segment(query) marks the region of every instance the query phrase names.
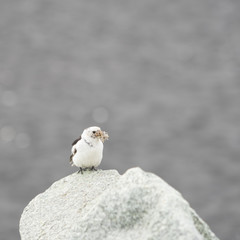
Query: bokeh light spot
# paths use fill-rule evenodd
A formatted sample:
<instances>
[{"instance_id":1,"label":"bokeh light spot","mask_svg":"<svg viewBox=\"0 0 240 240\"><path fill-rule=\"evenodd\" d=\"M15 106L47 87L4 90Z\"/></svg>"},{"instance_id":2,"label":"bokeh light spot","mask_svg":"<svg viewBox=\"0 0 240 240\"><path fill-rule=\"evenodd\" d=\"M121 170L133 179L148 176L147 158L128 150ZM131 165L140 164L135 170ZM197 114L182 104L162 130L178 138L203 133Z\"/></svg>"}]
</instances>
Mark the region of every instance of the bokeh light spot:
<instances>
[{"instance_id":1,"label":"bokeh light spot","mask_svg":"<svg viewBox=\"0 0 240 240\"><path fill-rule=\"evenodd\" d=\"M98 123L103 123L107 121L108 121L109 115L108 110L106 108L102 107L97 107L99 108L94 109L92 113L92 117L95 122Z\"/></svg>"},{"instance_id":2,"label":"bokeh light spot","mask_svg":"<svg viewBox=\"0 0 240 240\"><path fill-rule=\"evenodd\" d=\"M1 128L0 133L0 137L3 142L10 142L15 138L16 134L14 129L10 126L3 126L5 127Z\"/></svg>"}]
</instances>

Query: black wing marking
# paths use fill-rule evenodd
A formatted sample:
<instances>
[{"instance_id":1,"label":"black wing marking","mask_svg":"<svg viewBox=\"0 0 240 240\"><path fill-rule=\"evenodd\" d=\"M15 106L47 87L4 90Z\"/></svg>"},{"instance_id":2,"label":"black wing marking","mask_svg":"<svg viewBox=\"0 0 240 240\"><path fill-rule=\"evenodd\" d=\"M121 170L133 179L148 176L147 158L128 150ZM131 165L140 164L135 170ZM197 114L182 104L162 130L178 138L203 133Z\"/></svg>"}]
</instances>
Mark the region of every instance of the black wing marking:
<instances>
[{"instance_id":1,"label":"black wing marking","mask_svg":"<svg viewBox=\"0 0 240 240\"><path fill-rule=\"evenodd\" d=\"M69 161L72 165L73 164L73 160L72 159L74 155L75 155L77 151L76 148L73 150L73 152L70 157ZM81 136L73 142L72 145L73 147L80 139L81 141Z\"/></svg>"},{"instance_id":2,"label":"black wing marking","mask_svg":"<svg viewBox=\"0 0 240 240\"><path fill-rule=\"evenodd\" d=\"M70 164L73 164L73 160L72 159L74 155L75 155L77 151L76 148L75 148L73 153L71 155L69 160Z\"/></svg>"},{"instance_id":3,"label":"black wing marking","mask_svg":"<svg viewBox=\"0 0 240 240\"><path fill-rule=\"evenodd\" d=\"M79 138L75 140L72 144L72 146L76 144L80 139L81 141L81 135Z\"/></svg>"}]
</instances>

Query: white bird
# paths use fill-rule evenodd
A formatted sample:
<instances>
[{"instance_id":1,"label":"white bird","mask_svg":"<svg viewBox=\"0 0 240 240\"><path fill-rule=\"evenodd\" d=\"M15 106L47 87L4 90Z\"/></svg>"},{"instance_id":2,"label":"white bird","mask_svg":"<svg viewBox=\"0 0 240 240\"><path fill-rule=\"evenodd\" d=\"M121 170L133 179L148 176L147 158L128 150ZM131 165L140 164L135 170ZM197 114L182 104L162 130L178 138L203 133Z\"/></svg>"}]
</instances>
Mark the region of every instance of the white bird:
<instances>
[{"instance_id":1,"label":"white bird","mask_svg":"<svg viewBox=\"0 0 240 240\"><path fill-rule=\"evenodd\" d=\"M103 142L109 138L108 134L100 129L99 127L94 126L88 128L84 130L80 137L73 142L71 151L70 162L71 164L76 166L80 168L78 172L84 173L82 172L88 169L95 170L99 166L102 160L103 152Z\"/></svg>"}]
</instances>

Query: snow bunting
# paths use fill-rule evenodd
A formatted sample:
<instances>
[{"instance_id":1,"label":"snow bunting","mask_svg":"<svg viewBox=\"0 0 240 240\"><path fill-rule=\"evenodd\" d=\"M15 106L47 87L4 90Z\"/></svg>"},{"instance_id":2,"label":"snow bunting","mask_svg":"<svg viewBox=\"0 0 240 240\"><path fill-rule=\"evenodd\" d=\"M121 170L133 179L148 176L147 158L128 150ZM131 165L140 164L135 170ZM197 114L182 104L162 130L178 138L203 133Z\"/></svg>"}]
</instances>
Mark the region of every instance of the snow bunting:
<instances>
[{"instance_id":1,"label":"snow bunting","mask_svg":"<svg viewBox=\"0 0 240 240\"><path fill-rule=\"evenodd\" d=\"M93 170L95 170L99 166L102 160L103 152L103 142L109 138L108 134L100 129L99 127L94 126L88 128L84 130L80 137L73 142L71 151L70 162L71 164L76 166L80 168L78 172L84 173L82 172L88 169Z\"/></svg>"}]
</instances>

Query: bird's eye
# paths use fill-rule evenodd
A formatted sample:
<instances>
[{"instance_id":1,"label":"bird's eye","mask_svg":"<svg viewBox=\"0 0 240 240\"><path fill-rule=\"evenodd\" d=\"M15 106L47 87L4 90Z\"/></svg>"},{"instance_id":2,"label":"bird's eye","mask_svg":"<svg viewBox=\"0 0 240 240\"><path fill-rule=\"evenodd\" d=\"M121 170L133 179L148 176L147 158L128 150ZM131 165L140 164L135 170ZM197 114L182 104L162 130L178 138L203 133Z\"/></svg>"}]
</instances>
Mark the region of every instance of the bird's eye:
<instances>
[{"instance_id":1,"label":"bird's eye","mask_svg":"<svg viewBox=\"0 0 240 240\"><path fill-rule=\"evenodd\" d=\"M97 131L92 131L93 134L97 133L95 132Z\"/></svg>"}]
</instances>

